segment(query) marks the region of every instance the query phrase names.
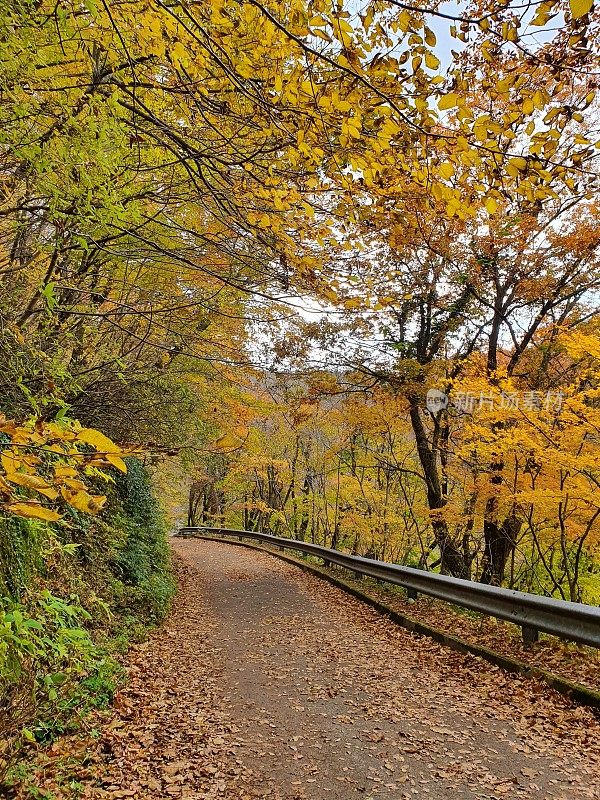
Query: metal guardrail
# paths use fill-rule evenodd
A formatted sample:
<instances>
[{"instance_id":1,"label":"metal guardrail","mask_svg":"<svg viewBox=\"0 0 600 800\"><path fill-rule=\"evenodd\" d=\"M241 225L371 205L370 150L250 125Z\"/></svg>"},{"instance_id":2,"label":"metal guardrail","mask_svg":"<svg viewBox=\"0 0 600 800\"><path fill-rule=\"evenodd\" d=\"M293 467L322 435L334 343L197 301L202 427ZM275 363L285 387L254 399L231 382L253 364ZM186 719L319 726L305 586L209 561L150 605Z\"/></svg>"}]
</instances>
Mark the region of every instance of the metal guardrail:
<instances>
[{"instance_id":1,"label":"metal guardrail","mask_svg":"<svg viewBox=\"0 0 600 800\"><path fill-rule=\"evenodd\" d=\"M530 643L536 641L540 631L591 646L600 648L600 607L560 600L523 592L491 586L413 568L352 555L311 543L258 532L224 528L188 527L181 529L178 535L184 537L202 533L248 538L274 545L282 549L289 549L317 557L359 574L397 585L406 589L409 597L415 598L420 593L490 616L509 621L521 627L524 641Z\"/></svg>"}]
</instances>

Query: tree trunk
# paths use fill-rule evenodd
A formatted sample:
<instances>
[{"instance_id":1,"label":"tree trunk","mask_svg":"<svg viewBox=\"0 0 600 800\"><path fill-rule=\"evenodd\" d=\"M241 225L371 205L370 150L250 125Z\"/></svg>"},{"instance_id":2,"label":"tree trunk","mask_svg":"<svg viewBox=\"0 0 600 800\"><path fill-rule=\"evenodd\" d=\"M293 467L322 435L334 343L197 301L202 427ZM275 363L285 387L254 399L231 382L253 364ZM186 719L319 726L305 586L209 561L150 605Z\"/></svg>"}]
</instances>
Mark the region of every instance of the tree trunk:
<instances>
[{"instance_id":1,"label":"tree trunk","mask_svg":"<svg viewBox=\"0 0 600 800\"><path fill-rule=\"evenodd\" d=\"M419 406L419 399L412 395L409 399L410 418L416 442L418 455L425 478L429 511L433 512L432 527L436 543L440 551L441 572L465 579L468 575L468 569L461 549L452 539L449 532L447 523L435 514L445 507L447 500L443 493L437 456L437 452L429 445L426 428L423 423Z\"/></svg>"},{"instance_id":2,"label":"tree trunk","mask_svg":"<svg viewBox=\"0 0 600 800\"><path fill-rule=\"evenodd\" d=\"M310 482L308 474L306 474L301 491L302 496L301 503L301 518L298 530L298 539L301 541L305 541L309 523L309 502L308 498L310 489Z\"/></svg>"},{"instance_id":3,"label":"tree trunk","mask_svg":"<svg viewBox=\"0 0 600 800\"><path fill-rule=\"evenodd\" d=\"M516 546L517 537L522 526L522 522L513 511L500 525L495 518L495 511L488 507L495 498L490 498L486 507L486 512L484 522L484 546L483 567L480 582L498 586L502 585L505 576L506 566Z\"/></svg>"}]
</instances>

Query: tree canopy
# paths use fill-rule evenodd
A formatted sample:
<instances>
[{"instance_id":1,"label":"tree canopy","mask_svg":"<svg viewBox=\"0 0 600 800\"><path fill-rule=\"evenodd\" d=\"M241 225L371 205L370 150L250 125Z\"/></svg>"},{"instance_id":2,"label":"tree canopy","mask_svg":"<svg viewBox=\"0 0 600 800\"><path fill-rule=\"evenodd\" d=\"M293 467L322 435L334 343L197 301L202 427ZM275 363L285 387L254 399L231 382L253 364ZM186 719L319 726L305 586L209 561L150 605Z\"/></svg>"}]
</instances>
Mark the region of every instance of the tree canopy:
<instances>
[{"instance_id":1,"label":"tree canopy","mask_svg":"<svg viewBox=\"0 0 600 800\"><path fill-rule=\"evenodd\" d=\"M190 513L285 530L467 577L512 584L580 598L584 569L597 570L596 437L598 244L598 49L600 18L591 0L469 3L456 12L441 3L220 0L10 0L0 11L0 351L2 355L3 511L60 522L65 502L90 513L102 507L80 480L134 452L181 458L193 481ZM427 409L426 393L433 388L446 394L450 404L438 414ZM525 407L506 404L508 395L539 398ZM316 317L296 312L307 301L317 305ZM477 396L477 406L463 409L456 397ZM561 396L560 409L539 403L549 396Z\"/></svg>"}]
</instances>

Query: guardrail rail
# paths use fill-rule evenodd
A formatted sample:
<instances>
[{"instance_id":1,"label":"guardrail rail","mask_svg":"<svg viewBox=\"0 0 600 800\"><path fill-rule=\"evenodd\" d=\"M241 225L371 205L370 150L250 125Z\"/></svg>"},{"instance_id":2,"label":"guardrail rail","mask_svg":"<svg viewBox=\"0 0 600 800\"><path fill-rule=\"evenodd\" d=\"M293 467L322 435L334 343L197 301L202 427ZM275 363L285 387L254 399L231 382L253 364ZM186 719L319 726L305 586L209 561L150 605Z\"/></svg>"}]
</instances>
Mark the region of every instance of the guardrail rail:
<instances>
[{"instance_id":1,"label":"guardrail rail","mask_svg":"<svg viewBox=\"0 0 600 800\"><path fill-rule=\"evenodd\" d=\"M521 627L524 642L531 643L537 641L540 631L591 646L600 648L600 607L560 600L429 572L414 568L370 559L345 553L308 542L271 535L261 532L215 527L184 527L177 536L188 537L200 534L230 536L251 539L320 558L327 564L334 564L361 575L403 587L411 598L416 599L420 593L490 616L509 621Z\"/></svg>"}]
</instances>

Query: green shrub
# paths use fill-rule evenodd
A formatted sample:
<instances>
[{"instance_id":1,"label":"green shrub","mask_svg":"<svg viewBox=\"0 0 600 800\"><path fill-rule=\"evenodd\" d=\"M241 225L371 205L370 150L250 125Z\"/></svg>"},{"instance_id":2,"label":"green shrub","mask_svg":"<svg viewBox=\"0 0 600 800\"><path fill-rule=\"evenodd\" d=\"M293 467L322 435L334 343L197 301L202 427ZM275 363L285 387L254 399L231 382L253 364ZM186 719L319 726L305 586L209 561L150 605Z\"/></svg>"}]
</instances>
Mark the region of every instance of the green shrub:
<instances>
[{"instance_id":1,"label":"green shrub","mask_svg":"<svg viewBox=\"0 0 600 800\"><path fill-rule=\"evenodd\" d=\"M75 597L64 599L55 596L46 589L28 596L25 604L10 598L3 598L0 603L0 737L10 741L27 731L35 719L53 715L56 701L75 686L99 657L99 652L85 627L89 616Z\"/></svg>"},{"instance_id":2,"label":"green shrub","mask_svg":"<svg viewBox=\"0 0 600 800\"><path fill-rule=\"evenodd\" d=\"M119 476L116 482L116 492L122 503L122 512L111 523L125 534L125 540L119 548L112 563L115 575L125 587L119 605L133 612L149 622L157 622L165 615L174 589L172 577L166 524L154 498L149 475L139 460L129 457L126 461L128 469L127 473Z\"/></svg>"},{"instance_id":3,"label":"green shrub","mask_svg":"<svg viewBox=\"0 0 600 800\"><path fill-rule=\"evenodd\" d=\"M12 518L0 519L0 739L10 744L0 755L0 777L17 745L25 737L43 743L72 728L81 712L110 705L122 671L112 654L126 649L128 642L142 640L149 626L158 623L166 614L174 588L171 570L166 525L152 493L148 472L137 458L127 458L128 474L118 474L108 485L97 478L99 491L108 494L108 503L100 517L92 518L74 512L64 525Z\"/></svg>"}]
</instances>

